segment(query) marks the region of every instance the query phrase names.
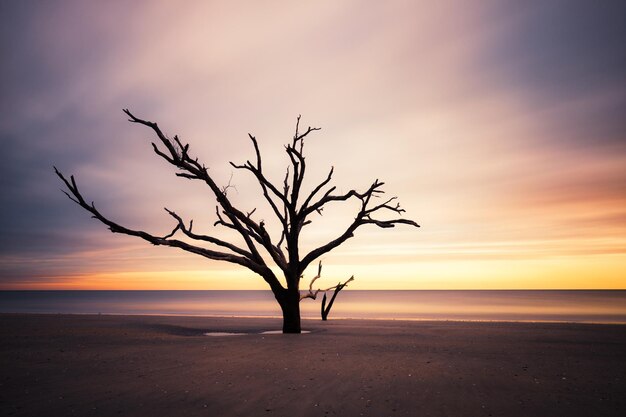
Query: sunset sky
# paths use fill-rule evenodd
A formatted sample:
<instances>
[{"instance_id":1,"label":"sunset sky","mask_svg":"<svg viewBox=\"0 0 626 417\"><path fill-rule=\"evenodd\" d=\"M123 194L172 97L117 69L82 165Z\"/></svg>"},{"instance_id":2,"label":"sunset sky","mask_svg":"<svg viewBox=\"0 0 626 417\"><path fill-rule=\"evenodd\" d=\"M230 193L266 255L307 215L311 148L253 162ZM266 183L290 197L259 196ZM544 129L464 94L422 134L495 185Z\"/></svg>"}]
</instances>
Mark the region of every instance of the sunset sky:
<instances>
[{"instance_id":1,"label":"sunset sky","mask_svg":"<svg viewBox=\"0 0 626 417\"><path fill-rule=\"evenodd\" d=\"M324 281L332 285L355 274L353 289L479 289L626 288L626 3L622 1L343 1L197 1L173 2L4 1L0 3L0 144L2 149L0 209L0 289L265 289L263 280L247 270L112 233L65 197L51 166L75 176L86 198L117 222L164 236L175 226L163 206L194 220L194 230L229 236L213 227L215 203L207 187L174 176L175 170L151 152L151 131L128 122L121 108L130 108L137 116L157 122L169 135L179 134L222 185L233 175L231 197L246 212L258 206L257 221L271 215L256 184L243 172L234 172L228 161L241 163L255 155L246 134L257 136L269 174L280 183L288 160L282 146L290 140L299 113L303 124L322 127L306 143L309 188L322 180L332 165L338 190L365 189L378 177L422 228L400 227L383 230L365 226L342 247L324 256ZM338 236L352 219L357 206L334 205L303 234L302 247L310 249Z\"/></svg>"}]
</instances>

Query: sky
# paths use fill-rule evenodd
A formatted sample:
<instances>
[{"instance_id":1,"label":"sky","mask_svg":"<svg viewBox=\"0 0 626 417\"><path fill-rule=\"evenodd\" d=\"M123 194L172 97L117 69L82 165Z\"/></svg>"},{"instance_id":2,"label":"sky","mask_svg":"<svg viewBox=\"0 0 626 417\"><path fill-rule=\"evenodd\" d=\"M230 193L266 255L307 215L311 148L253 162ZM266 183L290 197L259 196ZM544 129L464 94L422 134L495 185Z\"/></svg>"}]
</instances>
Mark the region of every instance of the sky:
<instances>
[{"instance_id":1,"label":"sky","mask_svg":"<svg viewBox=\"0 0 626 417\"><path fill-rule=\"evenodd\" d=\"M622 1L350 1L185 1L59 1L1 1L0 5L0 184L0 289L265 289L262 279L243 268L112 233L64 196L52 165L68 175L74 174L87 200L94 200L101 212L120 223L164 236L175 226L163 206L194 220L194 230L227 238L228 234L213 226L215 202L206 186L175 177L175 170L151 152L152 132L128 122L121 109L128 108L140 117L157 122L170 135L178 134L221 184L233 183L229 196L246 212L257 207L257 220L272 217L257 186L245 173L233 170L228 161L241 163L255 155L246 134L257 137L269 175L280 183L288 160L282 146L290 141L298 114L304 126L322 127L307 140L308 188L321 181L333 165L337 190L365 189L377 178L385 182L388 196L398 196L406 215L422 227L362 228L346 244L323 256L323 280L331 285L354 274L353 289L626 289L626 4ZM357 205L330 206L302 236L301 247L311 249L336 237L352 221Z\"/></svg>"}]
</instances>

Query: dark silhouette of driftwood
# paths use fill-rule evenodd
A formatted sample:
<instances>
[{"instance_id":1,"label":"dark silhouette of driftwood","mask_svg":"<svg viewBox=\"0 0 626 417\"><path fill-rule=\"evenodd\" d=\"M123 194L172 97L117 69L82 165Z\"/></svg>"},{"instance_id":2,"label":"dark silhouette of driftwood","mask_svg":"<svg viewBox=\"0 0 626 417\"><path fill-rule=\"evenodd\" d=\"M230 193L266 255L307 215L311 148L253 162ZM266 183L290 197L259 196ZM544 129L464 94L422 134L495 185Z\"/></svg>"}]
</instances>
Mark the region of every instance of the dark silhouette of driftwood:
<instances>
[{"instance_id":1,"label":"dark silhouette of driftwood","mask_svg":"<svg viewBox=\"0 0 626 417\"><path fill-rule=\"evenodd\" d=\"M354 276L352 276L344 283L339 282L336 286L332 286L325 289L321 289L313 290L313 286L316 280L321 279L322 265L321 260L318 264L318 271L316 276L312 278L310 282L308 292L300 294L301 300L306 298L310 298L315 300L317 296L320 292L323 293L323 297L321 309L321 316L323 321L326 321L329 313L335 300L338 293L350 282L354 280ZM326 293L331 290L334 290L333 295L329 304L326 308L326 300L327 298Z\"/></svg>"},{"instance_id":2,"label":"dark silhouette of driftwood","mask_svg":"<svg viewBox=\"0 0 626 417\"><path fill-rule=\"evenodd\" d=\"M343 283L338 283L334 290L328 306L326 306L327 295L324 293L321 306L321 317L323 321L327 321L328 316L336 298L338 294L348 283L352 278L351 279L342 284Z\"/></svg>"},{"instance_id":3,"label":"dark silhouette of driftwood","mask_svg":"<svg viewBox=\"0 0 626 417\"><path fill-rule=\"evenodd\" d=\"M267 178L263 169L261 153L256 138L249 133L256 157L241 164L230 163L235 169L247 171L254 176L259 185L266 203L270 206L280 225L280 232L274 236L266 228L264 220L254 220L255 208L247 211L234 206L227 193L231 185L221 186L217 184L206 166L190 153L190 145L181 141L178 136L167 137L156 123L138 118L125 108L130 122L144 126L152 130L157 139L151 146L156 154L178 170L175 175L186 179L205 183L216 199L216 220L214 225L230 229L241 237L244 244L238 245L207 234L198 233L193 230L193 220L186 222L175 211L165 208L166 213L174 220L174 228L168 233L161 235L134 229L117 223L100 212L93 202L88 202L80 191L74 176L66 177L55 167L55 171L67 189L64 193L72 200L109 228L111 232L135 236L156 245L173 247L211 259L233 263L247 268L262 277L271 289L283 312L283 332L288 333L301 333L299 302L302 298L299 288L304 271L314 261L351 238L359 227L366 225L388 228L403 224L419 227L416 222L404 218L385 219L374 217L381 212L400 214L404 212L394 197L374 203L374 198L382 196L384 183L377 179L366 189L360 192L353 189L345 193L337 193L336 186L329 186L334 172L333 167L324 179L308 193L301 188L307 167L304 152L305 139L320 128L309 127L300 132L300 116L298 116L293 139L284 147L290 161L281 184L277 185ZM313 215L322 213L327 204L358 199L360 207L351 224L336 237L307 253L300 253L299 240L302 229L311 223ZM282 284L268 264L269 259L281 270L286 285ZM177 233L181 233L194 243L174 238Z\"/></svg>"}]
</instances>

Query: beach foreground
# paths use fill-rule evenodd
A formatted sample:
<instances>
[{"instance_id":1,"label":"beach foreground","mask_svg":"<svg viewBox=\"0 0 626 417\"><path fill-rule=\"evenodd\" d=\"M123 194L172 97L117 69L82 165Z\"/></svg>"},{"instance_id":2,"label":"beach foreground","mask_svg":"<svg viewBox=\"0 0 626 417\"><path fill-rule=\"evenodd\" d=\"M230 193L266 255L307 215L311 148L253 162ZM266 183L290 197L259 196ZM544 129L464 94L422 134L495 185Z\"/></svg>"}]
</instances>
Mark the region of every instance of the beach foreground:
<instances>
[{"instance_id":1,"label":"beach foreground","mask_svg":"<svg viewBox=\"0 0 626 417\"><path fill-rule=\"evenodd\" d=\"M12 416L270 416L626 416L626 326L591 324L372 321L358 320L304 321L303 327L312 333L299 335L258 334L281 328L279 319L80 315L30 315L0 314L0 415ZM214 337L204 335L208 332L244 332L248 335Z\"/></svg>"}]
</instances>

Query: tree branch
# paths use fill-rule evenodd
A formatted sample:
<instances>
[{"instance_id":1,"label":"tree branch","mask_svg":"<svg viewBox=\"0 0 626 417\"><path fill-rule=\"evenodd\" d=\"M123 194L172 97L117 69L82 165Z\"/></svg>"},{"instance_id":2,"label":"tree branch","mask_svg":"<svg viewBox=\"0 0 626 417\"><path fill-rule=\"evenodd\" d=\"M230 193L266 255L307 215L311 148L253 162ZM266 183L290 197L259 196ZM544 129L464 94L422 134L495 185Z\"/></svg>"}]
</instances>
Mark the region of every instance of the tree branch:
<instances>
[{"instance_id":1,"label":"tree branch","mask_svg":"<svg viewBox=\"0 0 626 417\"><path fill-rule=\"evenodd\" d=\"M280 247L284 236L287 232L288 226L287 216L290 210L287 210L288 202L286 195L281 193L265 176L262 169L262 160L260 150L256 139L253 135L248 134L254 146L256 157L256 166L249 161L242 165L238 165L231 162L230 163L234 168L247 170L252 172L260 186L265 199L269 204L282 226L281 237L277 245L273 245L269 236L267 238L267 242L262 243L266 248L272 257L278 260L277 264L282 268L286 266L286 259ZM283 214L274 200L269 194L268 189L281 200L285 209Z\"/></svg>"},{"instance_id":2,"label":"tree branch","mask_svg":"<svg viewBox=\"0 0 626 417\"><path fill-rule=\"evenodd\" d=\"M165 211L173 217L178 223L176 227L170 236L172 236L178 230L182 231L186 236L195 240L199 240L204 241L220 246L224 247L230 250L251 260L253 259L253 255L249 252L234 245L211 236L204 235L200 235L192 232L191 229L186 227L181 217L174 212L166 208L165 207Z\"/></svg>"},{"instance_id":3,"label":"tree branch","mask_svg":"<svg viewBox=\"0 0 626 417\"><path fill-rule=\"evenodd\" d=\"M321 260L318 265L318 271L316 276L312 278L309 285L308 292L300 294L300 302L304 299L309 298L315 300L317 296L320 292L324 293L331 290L345 287L348 283L354 280L354 276L351 276L346 282L342 284L341 282L334 286L329 287L325 289L321 289L313 290L313 286L316 280L318 280L321 276L322 269L322 265Z\"/></svg>"},{"instance_id":4,"label":"tree branch","mask_svg":"<svg viewBox=\"0 0 626 417\"><path fill-rule=\"evenodd\" d=\"M294 209L294 214L305 173L306 167L305 159L303 155L304 140L307 135L314 131L320 130L322 128L313 128L309 126L303 134L299 133L299 127L301 116L298 115L295 129L295 133L293 137L292 144L285 147L287 153L291 161L294 170L293 175L291 191L291 203Z\"/></svg>"},{"instance_id":5,"label":"tree branch","mask_svg":"<svg viewBox=\"0 0 626 417\"><path fill-rule=\"evenodd\" d=\"M222 213L230 220L230 227L238 232L243 238L256 263L266 265L255 244L255 241L265 248L277 264L282 268L286 267L283 255L279 248L275 247L264 228L240 210L233 206L226 194L226 189L218 186L208 172L207 168L189 155L189 144L183 144L177 136L170 139L162 132L156 123L137 118L127 109L123 110L129 117L129 121L147 126L151 128L166 148L169 155L159 150L157 146L153 144L153 148L157 154L183 171L177 175L185 178L202 180L209 186L222 209ZM270 184L266 179L264 185L271 189ZM255 148L259 159L258 144ZM218 224L226 224L221 219ZM248 162L249 166L254 167Z\"/></svg>"},{"instance_id":6,"label":"tree branch","mask_svg":"<svg viewBox=\"0 0 626 417\"><path fill-rule=\"evenodd\" d=\"M326 244L314 249L305 256L301 262L301 270L304 271L309 264L320 256L326 253L342 244L348 239L354 236L356 229L363 225L372 224L381 228L391 228L398 224L404 224L419 227L417 223L411 220L405 219L396 219L384 220L371 218L373 214L382 210L386 210L401 214L405 211L399 204L392 206L388 204L396 199L396 197L391 198L382 203L372 207L368 207L372 197L375 197L385 192L380 188L385 184L376 179L365 193L359 193L352 189L346 194L335 196L331 194L334 187L329 190L319 201L308 208L304 208L303 218L315 211L321 211L324 205L332 201L344 201L354 197L361 200L361 207L354 220L350 226L339 236Z\"/></svg>"},{"instance_id":7,"label":"tree branch","mask_svg":"<svg viewBox=\"0 0 626 417\"><path fill-rule=\"evenodd\" d=\"M174 247L211 259L224 261L244 266L262 276L267 281L274 281L269 277L271 272L267 266L258 263L252 260L247 256L240 256L208 249L192 245L182 241L170 238L176 233L176 231L185 226L181 226L182 221L167 235L161 237L139 230L130 229L111 220L106 217L97 210L94 203L88 204L85 200L80 191L73 176L72 175L69 180L54 166L55 173L65 184L72 196L66 193L71 200L92 214L92 217L98 220L109 228L110 232L123 234L138 237L155 245L160 245ZM281 286L274 276L275 281L270 284Z\"/></svg>"},{"instance_id":8,"label":"tree branch","mask_svg":"<svg viewBox=\"0 0 626 417\"><path fill-rule=\"evenodd\" d=\"M325 186L331 181L334 170L334 166L333 166L325 180L321 182L318 186L317 185L305 200L300 210L300 213L306 211L308 205L314 196Z\"/></svg>"}]
</instances>

